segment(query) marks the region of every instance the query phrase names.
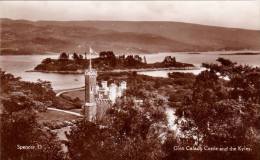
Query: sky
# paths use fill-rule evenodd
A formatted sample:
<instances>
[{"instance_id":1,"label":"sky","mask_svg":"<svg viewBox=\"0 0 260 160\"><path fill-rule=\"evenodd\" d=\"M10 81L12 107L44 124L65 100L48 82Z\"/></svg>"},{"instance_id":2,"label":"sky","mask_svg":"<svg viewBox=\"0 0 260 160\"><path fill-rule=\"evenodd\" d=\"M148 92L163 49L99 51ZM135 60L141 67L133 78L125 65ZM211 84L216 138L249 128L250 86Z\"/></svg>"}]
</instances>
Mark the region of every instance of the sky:
<instances>
[{"instance_id":1,"label":"sky","mask_svg":"<svg viewBox=\"0 0 260 160\"><path fill-rule=\"evenodd\" d=\"M23 19L36 21L37 20L60 20L64 21L73 20L105 20L128 21L172 21L193 23L217 26L230 27L260 30L260 0L236 1L231 1L0 1L0 18Z\"/></svg>"}]
</instances>

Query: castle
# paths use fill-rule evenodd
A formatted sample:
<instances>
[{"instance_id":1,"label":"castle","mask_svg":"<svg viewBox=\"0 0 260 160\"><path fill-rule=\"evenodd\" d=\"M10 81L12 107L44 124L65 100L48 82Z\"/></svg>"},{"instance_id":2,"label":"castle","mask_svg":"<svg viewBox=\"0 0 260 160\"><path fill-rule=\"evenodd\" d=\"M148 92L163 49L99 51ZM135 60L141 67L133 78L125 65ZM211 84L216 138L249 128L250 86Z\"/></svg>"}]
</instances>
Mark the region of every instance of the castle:
<instances>
[{"instance_id":1,"label":"castle","mask_svg":"<svg viewBox=\"0 0 260 160\"><path fill-rule=\"evenodd\" d=\"M122 97L124 94L127 87L127 83L124 81L120 82L119 86L114 83L110 83L109 87L107 81L101 81L101 86L98 85L97 80L97 72L96 70L92 68L91 59L91 54L94 50L90 49L89 68L85 70L85 75L84 73L85 79L85 103L83 107L83 110L84 118L89 121L93 121L101 119L104 115L107 109L113 105L118 97Z\"/></svg>"}]
</instances>

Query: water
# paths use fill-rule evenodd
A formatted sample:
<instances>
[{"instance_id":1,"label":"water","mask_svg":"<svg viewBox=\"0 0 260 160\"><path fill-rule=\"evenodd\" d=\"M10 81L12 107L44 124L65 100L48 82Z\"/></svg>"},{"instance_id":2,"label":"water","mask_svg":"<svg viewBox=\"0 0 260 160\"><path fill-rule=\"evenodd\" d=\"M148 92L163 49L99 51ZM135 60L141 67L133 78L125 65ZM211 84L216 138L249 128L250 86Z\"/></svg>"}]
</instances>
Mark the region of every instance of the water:
<instances>
[{"instance_id":1,"label":"water","mask_svg":"<svg viewBox=\"0 0 260 160\"><path fill-rule=\"evenodd\" d=\"M165 56L167 56L172 55L170 56L175 56L177 61L187 63L189 63L199 67L203 63L216 63L216 59L220 57L226 58L231 60L240 64L248 64L254 66L260 66L260 55L227 55L235 52L229 51L216 51L214 52L202 52L199 54L190 54L187 52L183 53L179 52L173 53L164 53L148 55L142 54L141 57L146 56L147 62L151 63L164 61L163 60ZM202 71L206 69L204 68L199 69L201 70L175 70L159 71L139 72L139 74L142 74L155 77L168 77L168 73L175 71L174 72L192 73L196 75L200 73ZM253 52L260 52L258 51L250 51ZM227 54L225 55L219 55L221 54ZM246 52L244 51L238 51L241 52Z\"/></svg>"},{"instance_id":2,"label":"water","mask_svg":"<svg viewBox=\"0 0 260 160\"><path fill-rule=\"evenodd\" d=\"M138 74L146 75L154 77L162 77L166 78L168 77L168 73L175 72L189 73L193 73L193 74L197 75L202 71L206 69L204 68L199 68L201 69L193 70L170 70L156 71L152 71L138 72Z\"/></svg>"},{"instance_id":3,"label":"water","mask_svg":"<svg viewBox=\"0 0 260 160\"><path fill-rule=\"evenodd\" d=\"M22 78L22 80L35 82L39 79L49 81L52 83L52 86L55 90L72 88L81 87L84 85L84 78L82 75L74 74L62 74L50 73L30 72L24 72L30 70L31 70L44 59L48 57L55 58L59 57L57 56L59 55L19 55L15 56L0 56L0 67L4 70L6 71Z\"/></svg>"},{"instance_id":4,"label":"water","mask_svg":"<svg viewBox=\"0 0 260 160\"><path fill-rule=\"evenodd\" d=\"M181 62L195 64L193 65L200 66L201 64L202 63L215 63L217 58L220 57L226 58L238 63L243 64L249 64L255 66L260 66L260 55L228 55L231 53L247 52L245 51L238 51L234 52L230 51L215 51L213 52L200 52L200 54L190 54L187 52L164 53L154 54L149 55L145 54L142 54L140 55L141 57L146 56L147 62L151 63L155 62L159 62L163 60L165 56L175 56L177 61ZM251 51L249 52L255 53L259 53L260 51ZM219 55L221 54L227 54L225 55Z\"/></svg>"},{"instance_id":5,"label":"water","mask_svg":"<svg viewBox=\"0 0 260 160\"><path fill-rule=\"evenodd\" d=\"M44 59L48 57L55 58L59 55L23 55L9 56L3 55L5 56L0 56L0 67L4 70L15 75L16 76L20 76L23 80L35 82L39 79L49 81L51 82L53 87L55 90L73 88L80 87L84 86L84 76L80 74L63 74L51 73L29 72L24 71L31 70ZM218 55L229 52L212 52L210 53L193 54L183 53L172 53L146 54L147 55L142 54L141 57L146 56L147 63L159 62L163 60L165 56L175 56L177 61L188 63L191 63L197 66L200 66L202 62L213 63L218 57L222 57L227 58L242 64L248 64L254 66L260 66L260 55ZM158 77L167 77L167 73L172 72L168 70L169 71L155 71L139 72L139 74L143 74ZM175 72L190 72L196 74L200 73L202 70L175 70Z\"/></svg>"}]
</instances>

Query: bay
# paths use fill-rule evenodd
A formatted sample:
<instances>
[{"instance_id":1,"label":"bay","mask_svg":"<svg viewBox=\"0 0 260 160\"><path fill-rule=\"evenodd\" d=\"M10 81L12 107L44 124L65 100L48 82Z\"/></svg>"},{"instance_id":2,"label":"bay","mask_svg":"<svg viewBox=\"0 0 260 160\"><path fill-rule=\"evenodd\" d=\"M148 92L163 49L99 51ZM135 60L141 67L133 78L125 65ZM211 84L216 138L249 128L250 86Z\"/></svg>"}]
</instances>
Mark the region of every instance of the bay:
<instances>
[{"instance_id":1,"label":"bay","mask_svg":"<svg viewBox=\"0 0 260 160\"><path fill-rule=\"evenodd\" d=\"M44 59L49 57L52 58L58 58L58 54L56 55L0 55L0 67L3 70L13 74L22 78L22 80L28 81L35 82L39 79L52 82L52 87L56 90L74 88L80 87L84 86L84 76L80 74L62 74L52 73L30 72L25 71L31 70ZM227 58L238 63L242 64L246 64L254 66L260 66L260 55L230 55L230 52L222 51L217 52L201 52L198 54L192 54L180 52L170 53L144 54L139 55L143 58L145 56L148 63L161 62L165 56L172 56L176 57L176 60L180 62L191 63L199 67L203 62L212 63L216 62L215 60L219 57ZM167 73L172 72L188 72L198 74L203 70L203 68L199 70L175 70L155 71L151 71L141 72L137 73L156 77L167 77ZM221 55L225 53L227 55Z\"/></svg>"}]
</instances>

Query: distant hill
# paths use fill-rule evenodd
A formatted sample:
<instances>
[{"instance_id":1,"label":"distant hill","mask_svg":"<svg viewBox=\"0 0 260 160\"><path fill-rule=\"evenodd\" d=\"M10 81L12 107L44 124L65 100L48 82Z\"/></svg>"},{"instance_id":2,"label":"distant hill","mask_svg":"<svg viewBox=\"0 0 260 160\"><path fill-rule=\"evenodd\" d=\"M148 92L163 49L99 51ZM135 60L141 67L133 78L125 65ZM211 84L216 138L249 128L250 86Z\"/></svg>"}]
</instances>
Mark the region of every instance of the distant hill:
<instances>
[{"instance_id":1,"label":"distant hill","mask_svg":"<svg viewBox=\"0 0 260 160\"><path fill-rule=\"evenodd\" d=\"M86 46L92 46L96 51L112 50L116 53L120 53L139 52L148 53L172 51L204 51L227 50L240 50L244 49L255 50L260 50L260 30L252 30L229 28L218 27L194 24L175 22L157 22L153 21L147 22L119 21L36 21L1 19L1 54L36 54L48 52L59 52L63 51L72 52L82 52L86 50Z\"/></svg>"}]
</instances>

